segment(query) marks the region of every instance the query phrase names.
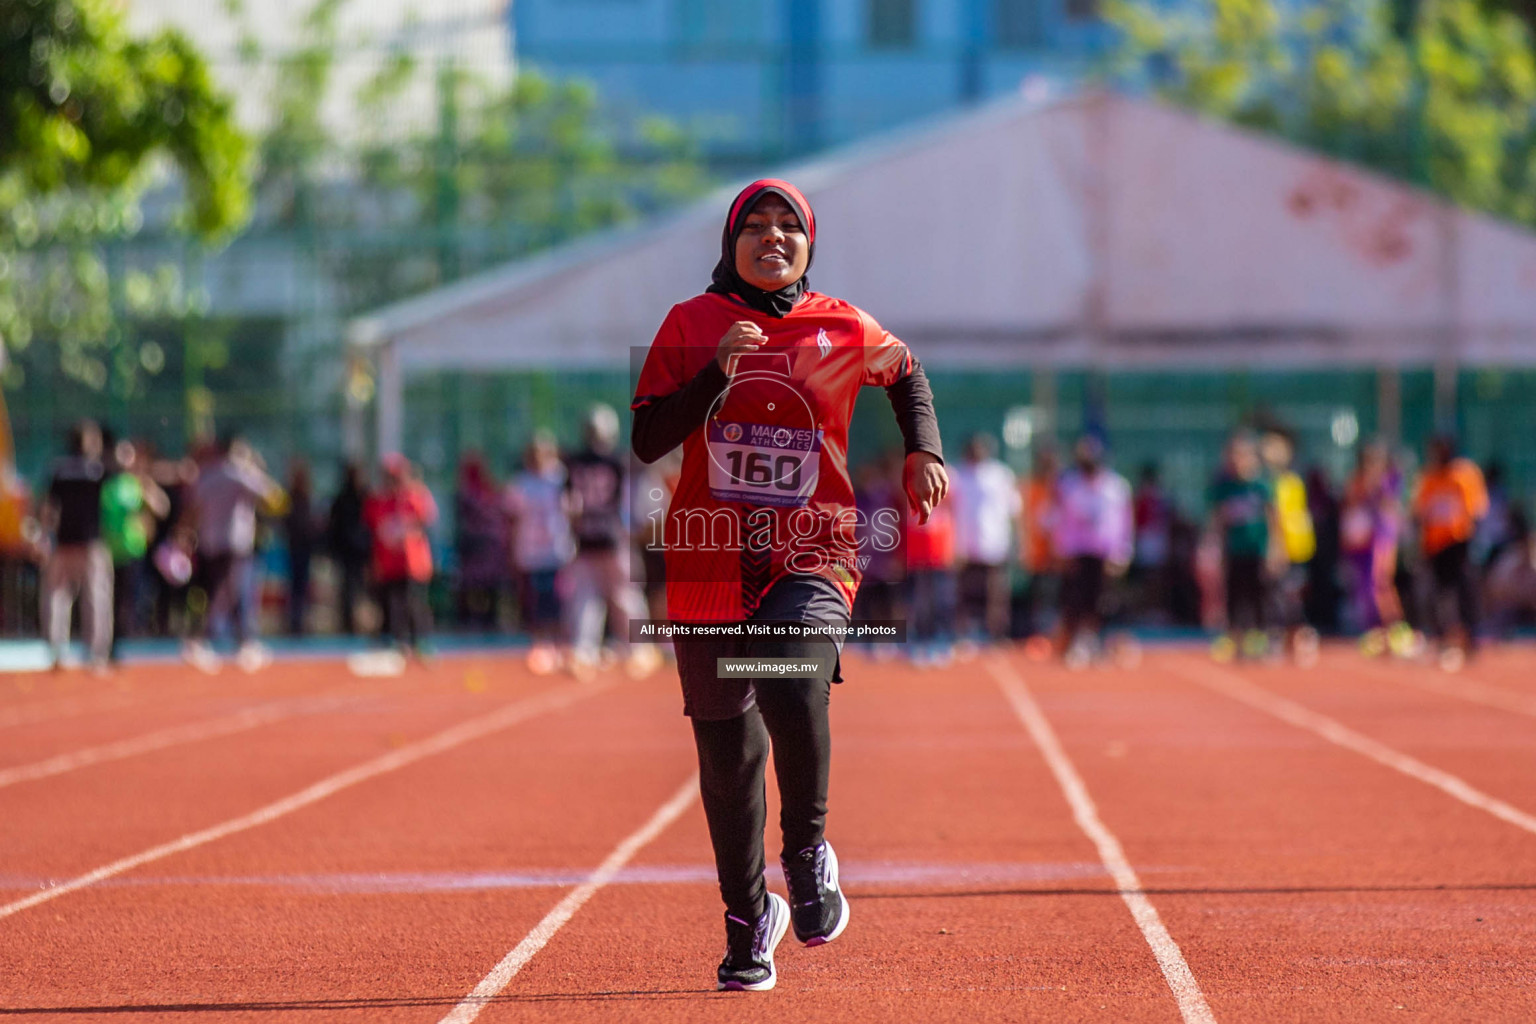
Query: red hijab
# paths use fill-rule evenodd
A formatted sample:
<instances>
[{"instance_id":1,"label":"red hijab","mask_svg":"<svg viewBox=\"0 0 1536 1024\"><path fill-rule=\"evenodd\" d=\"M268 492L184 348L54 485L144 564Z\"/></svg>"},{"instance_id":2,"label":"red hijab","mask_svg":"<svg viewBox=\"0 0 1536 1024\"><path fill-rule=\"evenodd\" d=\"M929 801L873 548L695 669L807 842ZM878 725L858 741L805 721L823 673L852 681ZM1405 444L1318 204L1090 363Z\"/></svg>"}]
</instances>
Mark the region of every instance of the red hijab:
<instances>
[{"instance_id":1,"label":"red hijab","mask_svg":"<svg viewBox=\"0 0 1536 1024\"><path fill-rule=\"evenodd\" d=\"M815 220L812 208L802 193L793 185L780 179L761 179L750 184L738 194L730 207L723 232L721 257L713 272L712 282L706 291L735 296L750 307L774 317L785 317L808 288L808 277L803 274L798 280L784 288L771 292L756 288L741 278L735 265L735 247L748 215L763 196L773 194L782 198L797 215L805 229L809 249L807 266L814 257L815 245Z\"/></svg>"}]
</instances>

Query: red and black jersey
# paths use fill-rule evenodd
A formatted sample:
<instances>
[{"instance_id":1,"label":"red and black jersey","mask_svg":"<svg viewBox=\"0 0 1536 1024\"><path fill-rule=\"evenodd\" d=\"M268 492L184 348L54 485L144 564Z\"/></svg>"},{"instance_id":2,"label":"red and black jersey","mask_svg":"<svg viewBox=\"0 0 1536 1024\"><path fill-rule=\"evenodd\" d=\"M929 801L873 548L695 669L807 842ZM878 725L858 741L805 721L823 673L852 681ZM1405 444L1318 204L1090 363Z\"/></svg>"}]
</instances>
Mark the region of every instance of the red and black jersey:
<instances>
[{"instance_id":1,"label":"red and black jersey","mask_svg":"<svg viewBox=\"0 0 1536 1024\"><path fill-rule=\"evenodd\" d=\"M912 374L915 364L907 346L860 309L841 300L809 292L782 318L756 311L728 295L708 292L673 307L655 337L641 372L632 409L640 409L683 388L715 359L719 341L735 321L753 321L769 339L761 349L741 356L734 375L703 423L683 440L683 466L665 523L668 613L680 621L738 620L752 613L762 593L785 574L818 574L836 583L851 606L861 574L855 501L847 463L848 429L859 390L866 385L890 386Z\"/></svg>"}]
</instances>

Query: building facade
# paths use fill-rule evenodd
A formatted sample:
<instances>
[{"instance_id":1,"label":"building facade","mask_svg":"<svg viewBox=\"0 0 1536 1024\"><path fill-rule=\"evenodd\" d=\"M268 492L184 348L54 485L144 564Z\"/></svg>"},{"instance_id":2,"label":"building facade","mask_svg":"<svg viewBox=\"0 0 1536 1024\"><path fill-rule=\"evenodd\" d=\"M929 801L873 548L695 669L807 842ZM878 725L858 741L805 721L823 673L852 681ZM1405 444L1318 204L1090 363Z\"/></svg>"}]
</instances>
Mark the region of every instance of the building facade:
<instances>
[{"instance_id":1,"label":"building facade","mask_svg":"<svg viewBox=\"0 0 1536 1024\"><path fill-rule=\"evenodd\" d=\"M579 0L517 0L510 8L518 62L553 75L591 80L608 103L667 116L692 131L712 163L751 165L843 143L875 131L1020 88L1025 83L1079 75L1107 42L1108 30L1098 18L1096 0Z\"/></svg>"}]
</instances>

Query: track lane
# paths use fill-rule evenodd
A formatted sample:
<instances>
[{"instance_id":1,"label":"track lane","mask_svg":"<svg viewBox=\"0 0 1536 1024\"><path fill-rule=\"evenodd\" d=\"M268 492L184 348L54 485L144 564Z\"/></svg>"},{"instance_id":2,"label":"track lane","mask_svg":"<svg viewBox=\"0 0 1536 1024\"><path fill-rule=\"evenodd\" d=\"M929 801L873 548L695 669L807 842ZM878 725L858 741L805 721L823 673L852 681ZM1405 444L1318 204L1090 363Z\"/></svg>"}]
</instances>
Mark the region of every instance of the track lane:
<instances>
[{"instance_id":1,"label":"track lane","mask_svg":"<svg viewBox=\"0 0 1536 1024\"><path fill-rule=\"evenodd\" d=\"M0 922L0 1009L75 1008L65 1019L438 1020L692 768L687 730L666 674L579 714L439 756L288 817ZM1039 757L978 665L925 673L850 659L854 682L834 692L833 830L855 909L849 933L824 950L782 946L780 990L767 995L712 993L721 929L702 815L695 804L566 925L479 1019L486 1021L821 1019L850 1020L1178 1020L1165 983ZM1536 884L1531 837L1416 782L1177 677L1169 670L1187 656L1156 653L1141 672L1068 673L1015 660L1210 999L1218 1020L1528 1020L1536 1017L1528 964L1536 959ZM1337 699L1362 733L1384 724L1408 740L1438 716L1473 748L1481 734L1506 744L1531 731L1527 718L1353 673L1353 655L1311 676L1262 678L1292 700ZM429 715L488 696L467 693L460 675L434 672L413 686ZM172 794L196 790L196 758L156 780ZM322 733L298 733L292 750L262 747L263 756L309 758ZM122 763L136 776L160 754ZM37 784L63 788L91 772ZM505 700L499 669L490 689Z\"/></svg>"},{"instance_id":2,"label":"track lane","mask_svg":"<svg viewBox=\"0 0 1536 1024\"><path fill-rule=\"evenodd\" d=\"M8 746L27 734L27 727L61 725L67 735L79 734L81 729L112 728L111 717L120 712L174 713L184 703L194 706L209 699L257 701L312 693L316 684L350 678L340 660L319 661L286 661L261 672L249 674L230 669L212 677L178 662L142 662L123 665L102 678L80 670L51 673L22 673L0 677L0 740Z\"/></svg>"},{"instance_id":3,"label":"track lane","mask_svg":"<svg viewBox=\"0 0 1536 1024\"><path fill-rule=\"evenodd\" d=\"M1042 673L1034 689L1133 861L1175 866L1148 886L1220 1021L1468 1019L1467 1008L1480 1002L1487 1020L1526 1020L1536 1012L1524 964L1536 950L1536 881L1532 869L1536 838L1362 757L1180 677L1177 669L1205 662L1196 654L1154 654L1135 672ZM1377 693L1385 715L1404 691L1387 686Z\"/></svg>"},{"instance_id":4,"label":"track lane","mask_svg":"<svg viewBox=\"0 0 1536 1024\"><path fill-rule=\"evenodd\" d=\"M328 776L516 700L549 690L561 683L514 675L506 686L476 694L443 686L458 673L413 680L417 692L328 714L296 716L211 743L174 747L0 790L0 849L7 851L0 873L0 903L7 903L47 882L67 879L284 798Z\"/></svg>"},{"instance_id":5,"label":"track lane","mask_svg":"<svg viewBox=\"0 0 1536 1024\"><path fill-rule=\"evenodd\" d=\"M599 894L480 1016L480 1022L743 1021L763 1019L865 1021L967 1020L1179 1021L1179 1012L1163 978L1086 838L1078 831L1052 777L992 680L977 664L938 674L854 657L844 667L852 682L833 690L834 759L829 837L837 847L853 909L848 931L830 946L807 950L788 936L779 951L779 985L772 993L715 993L713 976L723 943L723 923L702 810L696 806L635 858L636 867L659 876L690 874L690 880L651 885L615 885ZM776 869L770 869L770 887L784 891ZM770 826L769 860L779 852ZM686 723L673 726L686 741Z\"/></svg>"},{"instance_id":6,"label":"track lane","mask_svg":"<svg viewBox=\"0 0 1536 1024\"><path fill-rule=\"evenodd\" d=\"M1536 720L1514 707L1495 706L1483 699L1474 699L1457 691L1464 683L1473 698L1488 698L1488 691L1511 699L1518 693L1421 665L1361 664L1347 649L1332 653L1315 671L1293 672L1277 666L1243 666L1239 676L1279 696L1435 769L1446 772L1536 822ZM1202 671L1217 668L1195 659L1184 664Z\"/></svg>"},{"instance_id":7,"label":"track lane","mask_svg":"<svg viewBox=\"0 0 1536 1024\"><path fill-rule=\"evenodd\" d=\"M636 808L662 800L693 767L687 745L660 738L676 713L674 700L625 681L597 698L425 760L262 826L60 900L43 913L0 921L0 932L30 954L0 972L0 1006L98 1008L104 1020L172 1013L173 1006L198 1006L217 1019L434 1021L448 1011L572 884L568 877L599 862L632 823Z\"/></svg>"},{"instance_id":8,"label":"track lane","mask_svg":"<svg viewBox=\"0 0 1536 1024\"><path fill-rule=\"evenodd\" d=\"M1477 678L1459 674L1454 675L1434 670L1422 665L1399 665L1361 658L1361 663L1353 674L1376 680L1388 681L1425 690L1432 693L1536 719L1536 694L1529 694L1508 686L1489 683Z\"/></svg>"}]
</instances>

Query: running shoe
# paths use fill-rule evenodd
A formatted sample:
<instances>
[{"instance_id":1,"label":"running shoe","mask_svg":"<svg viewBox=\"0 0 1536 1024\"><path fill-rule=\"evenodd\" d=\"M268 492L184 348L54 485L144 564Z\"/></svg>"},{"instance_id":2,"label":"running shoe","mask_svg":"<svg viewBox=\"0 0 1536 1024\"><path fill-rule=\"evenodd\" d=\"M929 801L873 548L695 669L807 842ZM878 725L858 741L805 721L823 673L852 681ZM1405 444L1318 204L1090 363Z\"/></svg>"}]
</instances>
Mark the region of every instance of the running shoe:
<instances>
[{"instance_id":1,"label":"running shoe","mask_svg":"<svg viewBox=\"0 0 1536 1024\"><path fill-rule=\"evenodd\" d=\"M776 985L774 951L789 927L791 914L786 901L775 893L768 893L766 909L754 924L726 914L727 947L725 955L717 971L718 989L736 991L767 991Z\"/></svg>"},{"instance_id":2,"label":"running shoe","mask_svg":"<svg viewBox=\"0 0 1536 1024\"><path fill-rule=\"evenodd\" d=\"M216 652L207 644L199 640L191 640L184 645L182 653L183 659L190 665L207 674L217 674L220 670L223 661Z\"/></svg>"},{"instance_id":3,"label":"running shoe","mask_svg":"<svg viewBox=\"0 0 1536 1024\"><path fill-rule=\"evenodd\" d=\"M1316 666L1320 656L1320 638L1318 632L1312 626L1302 626L1297 628L1292 638L1291 651L1294 663L1301 668L1310 668Z\"/></svg>"},{"instance_id":4,"label":"running shoe","mask_svg":"<svg viewBox=\"0 0 1536 1024\"><path fill-rule=\"evenodd\" d=\"M1241 656L1247 660L1262 660L1270 656L1272 647L1269 635L1263 630L1254 629L1244 633L1241 643Z\"/></svg>"},{"instance_id":5,"label":"running shoe","mask_svg":"<svg viewBox=\"0 0 1536 1024\"><path fill-rule=\"evenodd\" d=\"M256 673L270 665L273 659L270 650L257 641L248 641L241 645L236 654L236 662L242 671L249 673Z\"/></svg>"},{"instance_id":6,"label":"running shoe","mask_svg":"<svg viewBox=\"0 0 1536 1024\"><path fill-rule=\"evenodd\" d=\"M840 890L837 857L829 842L824 841L818 845L801 851L793 857L780 858L790 896L791 913L796 938L808 946L822 945L838 937L846 927L849 919L849 903Z\"/></svg>"},{"instance_id":7,"label":"running shoe","mask_svg":"<svg viewBox=\"0 0 1536 1024\"><path fill-rule=\"evenodd\" d=\"M1359 642L1360 652L1367 657L1380 657L1388 651L1390 644L1390 635L1387 631L1380 628L1373 628L1363 634Z\"/></svg>"},{"instance_id":8,"label":"running shoe","mask_svg":"<svg viewBox=\"0 0 1536 1024\"><path fill-rule=\"evenodd\" d=\"M1400 658L1422 658L1427 645L1423 634L1414 629L1406 622L1399 621L1388 630L1388 647L1392 654Z\"/></svg>"},{"instance_id":9,"label":"running shoe","mask_svg":"<svg viewBox=\"0 0 1536 1024\"><path fill-rule=\"evenodd\" d=\"M559 654L553 646L541 643L533 645L527 656L527 666L532 674L540 676L551 674L559 667Z\"/></svg>"},{"instance_id":10,"label":"running shoe","mask_svg":"<svg viewBox=\"0 0 1536 1024\"><path fill-rule=\"evenodd\" d=\"M1110 638L1108 645L1111 653L1111 657L1116 667L1126 670L1134 670L1140 666L1142 658L1142 650L1138 640L1130 634L1120 634Z\"/></svg>"},{"instance_id":11,"label":"running shoe","mask_svg":"<svg viewBox=\"0 0 1536 1024\"><path fill-rule=\"evenodd\" d=\"M1234 662L1237 652L1237 645L1231 636L1225 634L1213 639L1211 647L1211 656L1214 661L1224 664Z\"/></svg>"}]
</instances>

